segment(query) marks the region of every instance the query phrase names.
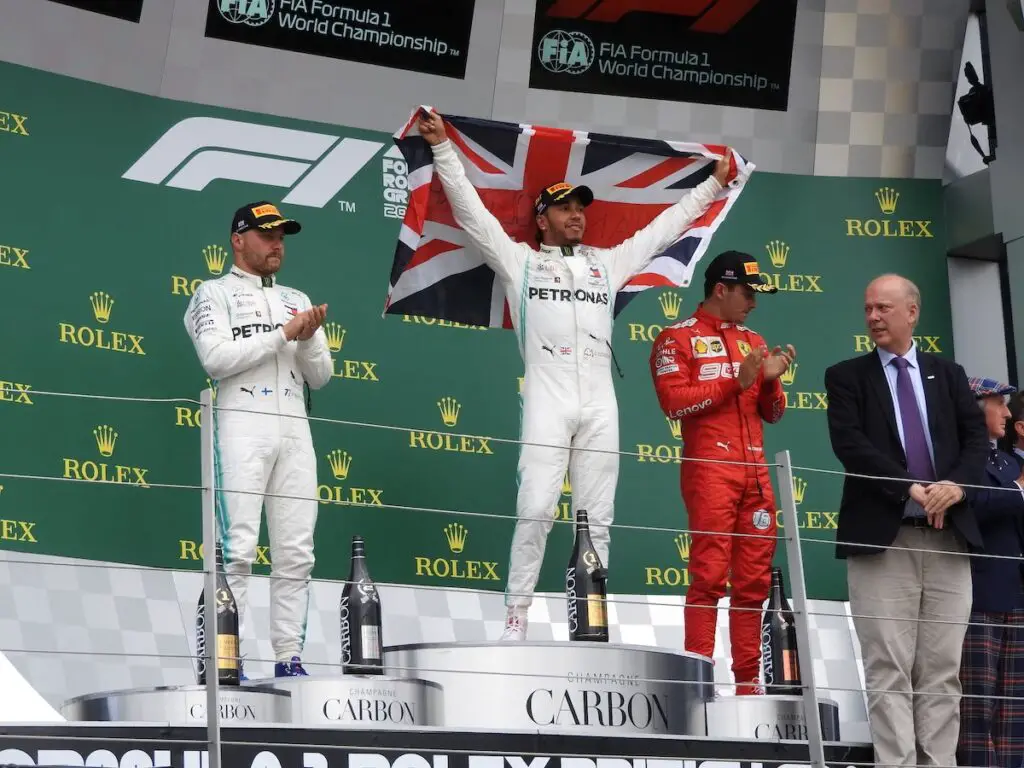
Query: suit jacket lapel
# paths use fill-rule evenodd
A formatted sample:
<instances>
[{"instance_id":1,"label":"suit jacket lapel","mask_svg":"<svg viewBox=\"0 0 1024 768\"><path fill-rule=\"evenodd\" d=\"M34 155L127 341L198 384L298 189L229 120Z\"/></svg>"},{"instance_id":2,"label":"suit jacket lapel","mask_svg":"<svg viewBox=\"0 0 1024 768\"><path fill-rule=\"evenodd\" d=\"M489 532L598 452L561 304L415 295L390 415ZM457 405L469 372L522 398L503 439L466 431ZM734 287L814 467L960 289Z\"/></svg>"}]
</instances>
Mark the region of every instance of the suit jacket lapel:
<instances>
[{"instance_id":1,"label":"suit jacket lapel","mask_svg":"<svg viewBox=\"0 0 1024 768\"><path fill-rule=\"evenodd\" d=\"M899 446L899 431L896 423L895 412L889 387L879 356L876 352L871 352L865 358L866 370L866 376L871 388L875 393L881 407L886 416L892 435Z\"/></svg>"}]
</instances>

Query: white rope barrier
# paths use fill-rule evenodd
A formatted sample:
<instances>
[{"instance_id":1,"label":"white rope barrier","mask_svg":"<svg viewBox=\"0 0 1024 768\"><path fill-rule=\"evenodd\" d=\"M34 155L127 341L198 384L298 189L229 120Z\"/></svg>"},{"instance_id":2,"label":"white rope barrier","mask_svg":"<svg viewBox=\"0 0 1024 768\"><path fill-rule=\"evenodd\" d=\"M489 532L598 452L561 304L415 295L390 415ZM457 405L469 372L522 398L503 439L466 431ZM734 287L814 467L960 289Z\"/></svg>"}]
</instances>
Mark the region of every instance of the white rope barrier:
<instances>
[{"instance_id":1,"label":"white rope barrier","mask_svg":"<svg viewBox=\"0 0 1024 768\"><path fill-rule=\"evenodd\" d=\"M201 413L202 459L202 484L147 482L145 488L200 491L203 499L203 544L207 553L216 537L214 498L216 493L259 496L357 508L433 514L510 522L532 519L552 524L574 525L574 521L548 516L529 518L503 514L373 502L361 502L217 487L213 472L212 425L215 411L243 413L265 418L293 418L335 426L402 432L434 432L438 430L343 419L272 413L249 409L216 406L213 391L207 388L200 399L173 397L136 397L39 390L32 390L33 395L129 403L199 405ZM793 465L786 450L776 455L776 461L738 461L678 456L671 463L688 462L775 468L783 522L774 536L630 524L615 522L603 527L619 530L729 537L771 538L785 542L799 647L812 648L809 620L811 616L998 628L1016 628L1016 625L928 618L922 619L809 610L801 547L803 541L835 546L834 540L803 535L798 525L793 476L794 471L888 482L930 484L905 478L854 473L826 468ZM916 690L909 692L816 685L811 653L800 653L800 668L810 761L817 768L825 766L818 701L819 690L863 695L874 694L905 696L920 695L1009 700L1013 697ZM221 741L217 711L218 687L215 674L207 688L209 718L207 739L201 743L210 745L209 768L221 768L220 757L222 746L250 744L244 741ZM196 659L195 654L174 654L9 648L0 648L8 653ZM120 569L172 573L196 573L195 569L81 562L66 563L38 560L10 560L11 564ZM457 439L565 450L566 446L444 430L441 434ZM883 546L871 549L955 555L978 559L1024 561L1024 556ZM215 574L211 556L206 556L202 570L206 595L207 627L215 627ZM421 586L378 581L377 587L418 591L435 590L446 593L495 594L492 588ZM114 482L0 471L0 478L35 481L79 482L123 486ZM633 599L627 596L608 595L609 603L680 608L680 603ZM570 447L570 451L645 458L640 452ZM728 684L642 678L639 682L732 687ZM960 488L1022 494L1018 489L996 488L981 484L958 484ZM503 671L498 674L520 677L558 677L552 674ZM395 666L394 670L410 672L467 672L471 670L435 670ZM215 668L215 642L207 642L207 668ZM345 585L345 579L310 579L320 584ZM305 666L335 668L341 664L307 661ZM772 610L729 606L728 611L766 612ZM244 574L250 578L295 579L278 575ZM276 660L245 657L249 661L272 662ZM333 748L323 744L314 744L317 749ZM694 606L719 611L715 606ZM845 765L862 765L855 762L843 761ZM480 750L464 750L477 755Z\"/></svg>"}]
</instances>

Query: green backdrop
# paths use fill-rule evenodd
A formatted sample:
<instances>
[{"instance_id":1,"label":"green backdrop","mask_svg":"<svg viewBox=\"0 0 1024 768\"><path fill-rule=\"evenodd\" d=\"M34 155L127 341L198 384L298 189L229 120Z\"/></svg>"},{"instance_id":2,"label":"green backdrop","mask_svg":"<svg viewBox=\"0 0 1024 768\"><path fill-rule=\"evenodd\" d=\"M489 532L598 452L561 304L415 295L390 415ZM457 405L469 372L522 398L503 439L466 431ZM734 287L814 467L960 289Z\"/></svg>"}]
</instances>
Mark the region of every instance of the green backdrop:
<instances>
[{"instance_id":1,"label":"green backdrop","mask_svg":"<svg viewBox=\"0 0 1024 768\"><path fill-rule=\"evenodd\" d=\"M420 317L381 316L405 194L401 163L388 134L245 113L149 97L3 63L0 67L0 144L4 181L0 188L0 269L6 317L0 378L0 471L39 479L0 478L0 548L159 566L199 568L200 492L153 485L198 485L200 477L197 405L133 399L196 398L206 383L182 323L193 285L226 269L229 218L241 203L268 197L305 225L291 241L280 279L327 303L336 377L313 397L313 427L321 486L315 577L345 578L350 538L357 531L367 538L372 573L378 581L503 590L515 507L515 470L517 437L520 360L512 331L467 328ZM762 298L750 322L772 344L795 343L799 362L786 386L789 409L781 424L767 429L767 455L788 447L797 466L836 470L827 435L822 375L826 365L869 348L862 321L862 289L871 276L894 269L917 281L925 297L921 344L928 351L952 354L945 247L939 228L941 183L928 181L803 177L756 172L712 245L712 253L731 247L753 252L782 293ZM693 312L699 292L689 289L646 292L630 304L617 323L613 344L626 377L617 381L624 455L615 521L628 527L613 532L611 590L622 593L679 593L687 584L686 516L677 490L681 443L657 408L647 367L650 344L660 328ZM832 542L842 481L837 475L797 470L800 522L805 539ZM815 598L846 599L845 580L830 543L804 543L809 593ZM562 571L571 547L571 525L554 526L539 589L562 590ZM123 401L46 396L40 390L119 396ZM493 437L487 441L451 438L453 432ZM569 494L554 515L569 521ZM164 136L143 167L134 165ZM219 175L248 175L249 181L217 179ZM265 549L258 570L269 572Z\"/></svg>"}]
</instances>

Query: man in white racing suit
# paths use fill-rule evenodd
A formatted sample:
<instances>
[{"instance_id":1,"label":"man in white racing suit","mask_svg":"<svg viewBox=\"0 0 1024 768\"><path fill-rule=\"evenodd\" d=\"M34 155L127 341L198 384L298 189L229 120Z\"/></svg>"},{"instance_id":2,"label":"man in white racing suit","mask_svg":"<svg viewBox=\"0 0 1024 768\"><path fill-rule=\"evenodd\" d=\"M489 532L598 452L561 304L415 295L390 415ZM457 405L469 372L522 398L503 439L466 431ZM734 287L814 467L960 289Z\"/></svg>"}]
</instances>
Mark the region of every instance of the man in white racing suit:
<instances>
[{"instance_id":1,"label":"man in white racing suit","mask_svg":"<svg viewBox=\"0 0 1024 768\"><path fill-rule=\"evenodd\" d=\"M235 261L228 275L201 283L192 298L183 320L203 368L213 381L216 394L214 425L218 536L222 543L225 571L239 610L240 627L245 627L247 579L256 555L262 507L266 506L271 562L270 637L276 660L275 677L306 675L301 663L308 607L308 583L314 563L313 547L317 510L316 463L305 404L305 385L318 390L331 379L332 363L323 328L327 305L313 306L305 293L279 284L275 278L284 258L284 236L298 234L300 223L283 217L273 204L263 201L243 206L233 216L230 236Z\"/></svg>"},{"instance_id":2,"label":"man in white racing suit","mask_svg":"<svg viewBox=\"0 0 1024 768\"><path fill-rule=\"evenodd\" d=\"M610 363L615 294L656 256L680 237L687 226L703 214L722 189L729 172L731 151L715 165L714 173L626 241L613 248L600 249L582 245L586 220L584 208L594 200L590 188L561 183L548 187L538 197L535 206L540 251L512 240L483 204L468 178L438 113L419 112L419 132L431 146L435 166L455 219L504 286L525 367L522 401L521 448L518 464L517 522L512 539L506 595L507 616L502 640L526 640L528 610L532 601L565 471L568 466L574 510L587 510L593 543L605 570L609 561L609 527L613 521L619 462L618 410Z\"/></svg>"}]
</instances>

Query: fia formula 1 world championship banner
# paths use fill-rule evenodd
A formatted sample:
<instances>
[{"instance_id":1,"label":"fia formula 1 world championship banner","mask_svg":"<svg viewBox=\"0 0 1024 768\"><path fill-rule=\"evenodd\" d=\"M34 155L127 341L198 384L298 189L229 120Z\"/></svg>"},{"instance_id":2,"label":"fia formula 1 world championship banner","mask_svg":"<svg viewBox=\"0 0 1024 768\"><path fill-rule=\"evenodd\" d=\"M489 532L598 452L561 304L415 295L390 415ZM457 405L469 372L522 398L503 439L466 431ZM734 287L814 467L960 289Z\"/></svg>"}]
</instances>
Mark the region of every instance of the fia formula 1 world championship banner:
<instances>
[{"instance_id":1,"label":"fia formula 1 world championship banner","mask_svg":"<svg viewBox=\"0 0 1024 768\"><path fill-rule=\"evenodd\" d=\"M351 0L208 0L206 37L449 77L464 78L474 11L474 0Z\"/></svg>"},{"instance_id":2,"label":"fia formula 1 world championship banner","mask_svg":"<svg viewBox=\"0 0 1024 768\"><path fill-rule=\"evenodd\" d=\"M534 88L777 110L787 109L797 0L537 0L529 85Z\"/></svg>"},{"instance_id":3,"label":"fia formula 1 world championship banner","mask_svg":"<svg viewBox=\"0 0 1024 768\"><path fill-rule=\"evenodd\" d=\"M161 99L9 64L0 64L0 152L11 183L0 186L0 210L18 211L0 223L0 271L8 318L30 318L4 337L0 378L0 550L195 570L202 565L199 392L208 385L182 321L197 285L224 276L231 266L230 214L244 203L269 198L303 225L302 233L288 239L280 281L329 306L326 327L333 377L311 396L318 507L315 579L346 579L351 535L364 536L372 577L380 583L502 592L515 516L522 363L513 332L409 314L382 316L387 284L408 195L407 168L391 134ZM755 172L712 243L710 254L737 248L756 255L763 277L781 290L760 298L749 322L771 345L793 343L800 356L782 380L788 408L781 422L766 429L765 456L789 448L795 466L795 496L810 598L845 600L845 568L833 555L842 477L815 471L840 469L829 447L823 373L830 363L872 350L862 317L863 287L876 274L895 269L916 282L925 298L917 342L923 351L953 356L945 249L941 227L941 182L927 180L812 177ZM696 287L649 289L637 296L617 318L611 345L624 375L616 380L622 450L609 584L616 594L679 596L689 588L690 538L678 481L683 448L680 426L659 411L648 366L652 342L665 326L685 320L697 307L705 264L696 264ZM573 539L573 477L564 477L538 586L541 592L562 592ZM263 525L254 573L268 575L273 559ZM120 401L48 396L40 391L116 396Z\"/></svg>"}]
</instances>

